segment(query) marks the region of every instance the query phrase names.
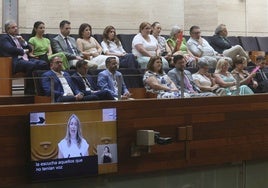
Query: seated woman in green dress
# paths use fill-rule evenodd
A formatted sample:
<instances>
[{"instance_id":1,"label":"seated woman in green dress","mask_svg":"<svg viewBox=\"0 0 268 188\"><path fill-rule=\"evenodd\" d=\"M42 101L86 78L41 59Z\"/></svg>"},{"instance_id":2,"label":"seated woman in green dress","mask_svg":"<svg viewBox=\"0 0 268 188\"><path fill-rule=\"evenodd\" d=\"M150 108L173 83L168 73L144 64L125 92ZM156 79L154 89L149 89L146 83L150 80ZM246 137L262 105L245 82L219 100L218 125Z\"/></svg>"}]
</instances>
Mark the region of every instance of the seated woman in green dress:
<instances>
[{"instance_id":1,"label":"seated woman in green dress","mask_svg":"<svg viewBox=\"0 0 268 188\"><path fill-rule=\"evenodd\" d=\"M181 28L178 26L173 26L171 30L170 36L171 37L167 39L167 43L172 52L172 54L173 56L178 55L183 55L187 63L186 67L196 67L196 58L188 49L186 44L186 40L183 36L183 32Z\"/></svg>"},{"instance_id":2,"label":"seated woman in green dress","mask_svg":"<svg viewBox=\"0 0 268 188\"><path fill-rule=\"evenodd\" d=\"M52 50L51 46L50 41L49 39L44 37L45 27L45 26L44 22L40 21L38 21L34 23L34 24L32 32L31 37L28 41L32 48L32 53L31 51L30 56L34 58L41 59L49 63L49 59L54 56L60 56L63 62L63 70L68 69L69 69L68 61L64 53L59 52L61 53L52 54Z\"/></svg>"}]
</instances>

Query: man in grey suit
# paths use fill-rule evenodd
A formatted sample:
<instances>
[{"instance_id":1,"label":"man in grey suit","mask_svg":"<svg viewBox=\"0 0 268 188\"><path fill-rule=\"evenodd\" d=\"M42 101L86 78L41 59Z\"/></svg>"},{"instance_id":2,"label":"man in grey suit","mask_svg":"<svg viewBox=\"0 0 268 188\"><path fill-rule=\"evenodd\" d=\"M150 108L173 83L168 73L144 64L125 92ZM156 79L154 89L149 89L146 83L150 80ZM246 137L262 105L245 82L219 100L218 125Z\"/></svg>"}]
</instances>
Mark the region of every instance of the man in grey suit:
<instances>
[{"instance_id":1,"label":"man in grey suit","mask_svg":"<svg viewBox=\"0 0 268 188\"><path fill-rule=\"evenodd\" d=\"M70 24L72 23L68 22L70 21L65 20L61 21L59 26L60 28L60 34L55 37L52 41L52 48L54 53L63 52L68 60L69 62L68 68L73 67L75 67L77 61L83 59L83 54L78 50L75 39L73 37L69 36L70 34L71 27ZM89 69L97 69L98 65L87 60L89 67Z\"/></svg>"},{"instance_id":2,"label":"man in grey suit","mask_svg":"<svg viewBox=\"0 0 268 188\"><path fill-rule=\"evenodd\" d=\"M181 55L176 55L173 60L175 67L167 73L170 78L180 90L187 94L187 96L190 95L190 97L196 97L211 96L215 96L215 94L211 92L201 92L201 91L198 86L194 83L191 72L187 70L185 70L186 64L186 62L183 56ZM185 80L183 81L185 82L181 83L181 79ZM182 74L183 72L183 76Z\"/></svg>"}]
</instances>

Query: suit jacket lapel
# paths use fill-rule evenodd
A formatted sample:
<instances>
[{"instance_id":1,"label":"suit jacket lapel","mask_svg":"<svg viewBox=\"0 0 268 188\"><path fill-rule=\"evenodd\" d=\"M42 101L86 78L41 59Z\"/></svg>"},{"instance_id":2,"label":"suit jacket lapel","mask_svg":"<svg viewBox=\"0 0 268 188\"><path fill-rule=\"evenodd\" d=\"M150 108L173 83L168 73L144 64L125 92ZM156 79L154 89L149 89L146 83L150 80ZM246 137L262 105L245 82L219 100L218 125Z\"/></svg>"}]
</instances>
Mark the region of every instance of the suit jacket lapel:
<instances>
[{"instance_id":1,"label":"suit jacket lapel","mask_svg":"<svg viewBox=\"0 0 268 188\"><path fill-rule=\"evenodd\" d=\"M10 41L14 47L17 47L16 43L14 41L10 35L8 33L7 36L8 36Z\"/></svg>"},{"instance_id":2,"label":"suit jacket lapel","mask_svg":"<svg viewBox=\"0 0 268 188\"><path fill-rule=\"evenodd\" d=\"M87 75L86 77L91 86L91 87L94 91L96 88L96 86L92 78L90 77L92 76Z\"/></svg>"}]
</instances>

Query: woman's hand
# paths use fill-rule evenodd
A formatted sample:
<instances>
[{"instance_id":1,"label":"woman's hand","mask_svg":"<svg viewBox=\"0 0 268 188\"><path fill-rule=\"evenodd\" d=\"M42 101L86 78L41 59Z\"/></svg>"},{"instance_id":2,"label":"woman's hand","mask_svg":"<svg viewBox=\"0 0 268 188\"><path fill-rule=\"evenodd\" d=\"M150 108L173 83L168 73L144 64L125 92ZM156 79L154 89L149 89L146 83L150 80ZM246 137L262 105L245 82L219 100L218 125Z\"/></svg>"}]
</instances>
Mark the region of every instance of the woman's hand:
<instances>
[{"instance_id":1,"label":"woman's hand","mask_svg":"<svg viewBox=\"0 0 268 188\"><path fill-rule=\"evenodd\" d=\"M219 85L217 84L216 84L211 87L211 91L213 91L217 89L218 87L219 89Z\"/></svg>"},{"instance_id":2,"label":"woman's hand","mask_svg":"<svg viewBox=\"0 0 268 188\"><path fill-rule=\"evenodd\" d=\"M76 101L78 101L82 100L84 96L83 93L79 93L76 95L75 96Z\"/></svg>"},{"instance_id":3,"label":"woman's hand","mask_svg":"<svg viewBox=\"0 0 268 188\"><path fill-rule=\"evenodd\" d=\"M256 73L257 72L253 72L249 74L250 79L251 78L255 77Z\"/></svg>"},{"instance_id":4,"label":"woman's hand","mask_svg":"<svg viewBox=\"0 0 268 188\"><path fill-rule=\"evenodd\" d=\"M180 91L176 88L171 88L170 91L173 92L177 92Z\"/></svg>"},{"instance_id":5,"label":"woman's hand","mask_svg":"<svg viewBox=\"0 0 268 188\"><path fill-rule=\"evenodd\" d=\"M90 53L88 52L83 52L82 55L83 53L83 58L86 59L90 60Z\"/></svg>"},{"instance_id":6,"label":"woman's hand","mask_svg":"<svg viewBox=\"0 0 268 188\"><path fill-rule=\"evenodd\" d=\"M90 56L96 57L100 55L100 53L98 52L94 52L90 54L92 55Z\"/></svg>"},{"instance_id":7,"label":"woman's hand","mask_svg":"<svg viewBox=\"0 0 268 188\"><path fill-rule=\"evenodd\" d=\"M29 57L38 59L40 57L33 55L33 53L29 53L28 55Z\"/></svg>"}]
</instances>

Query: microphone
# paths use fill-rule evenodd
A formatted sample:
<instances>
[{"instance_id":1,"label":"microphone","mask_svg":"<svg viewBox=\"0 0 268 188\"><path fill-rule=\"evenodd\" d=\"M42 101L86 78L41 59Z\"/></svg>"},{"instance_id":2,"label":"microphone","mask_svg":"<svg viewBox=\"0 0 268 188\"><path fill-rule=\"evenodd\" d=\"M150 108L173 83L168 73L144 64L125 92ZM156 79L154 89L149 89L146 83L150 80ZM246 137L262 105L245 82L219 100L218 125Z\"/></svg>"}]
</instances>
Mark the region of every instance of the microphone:
<instances>
[{"instance_id":1,"label":"microphone","mask_svg":"<svg viewBox=\"0 0 268 188\"><path fill-rule=\"evenodd\" d=\"M179 71L181 72L180 75L180 86L181 94L181 98L184 98L185 86L184 82L184 78L185 74L184 76L184 71Z\"/></svg>"},{"instance_id":2,"label":"microphone","mask_svg":"<svg viewBox=\"0 0 268 188\"><path fill-rule=\"evenodd\" d=\"M121 75L117 75L119 76L116 76L116 80L118 89L118 100L122 99L121 98L122 90L122 82Z\"/></svg>"}]
</instances>

